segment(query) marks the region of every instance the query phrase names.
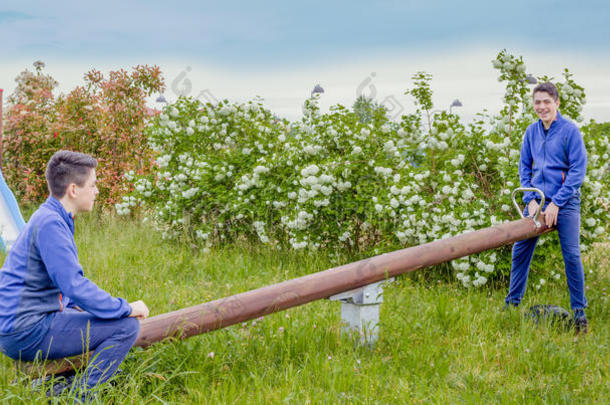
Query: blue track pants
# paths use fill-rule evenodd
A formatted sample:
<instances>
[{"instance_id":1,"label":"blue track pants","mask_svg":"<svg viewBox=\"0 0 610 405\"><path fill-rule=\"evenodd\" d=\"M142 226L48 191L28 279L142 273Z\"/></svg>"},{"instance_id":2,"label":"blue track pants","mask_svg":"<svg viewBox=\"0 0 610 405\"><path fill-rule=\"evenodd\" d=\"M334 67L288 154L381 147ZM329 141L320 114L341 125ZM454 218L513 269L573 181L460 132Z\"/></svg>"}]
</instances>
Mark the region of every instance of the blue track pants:
<instances>
[{"instance_id":1,"label":"blue track pants","mask_svg":"<svg viewBox=\"0 0 610 405\"><path fill-rule=\"evenodd\" d=\"M88 365L83 380L84 388L91 388L109 379L114 373L134 343L139 333L139 321L132 317L110 320L97 318L87 312L81 312L67 307L64 311L52 314L31 328L21 332L4 335L0 335L0 349L11 358L29 361L36 359L56 359L81 354L88 350L93 351L92 356L93 360ZM43 336L37 331L46 329L48 324L48 332Z\"/></svg>"},{"instance_id":2,"label":"blue track pants","mask_svg":"<svg viewBox=\"0 0 610 405\"><path fill-rule=\"evenodd\" d=\"M571 306L572 310L582 310L587 307L587 301L585 296L584 271L580 253L580 197L574 197L568 201L564 207L559 208L556 226L563 256ZM538 237L516 242L513 247L512 256L512 266L510 276L510 286L505 302L512 305L519 305L525 292L529 269ZM526 207L524 215L528 215Z\"/></svg>"}]
</instances>

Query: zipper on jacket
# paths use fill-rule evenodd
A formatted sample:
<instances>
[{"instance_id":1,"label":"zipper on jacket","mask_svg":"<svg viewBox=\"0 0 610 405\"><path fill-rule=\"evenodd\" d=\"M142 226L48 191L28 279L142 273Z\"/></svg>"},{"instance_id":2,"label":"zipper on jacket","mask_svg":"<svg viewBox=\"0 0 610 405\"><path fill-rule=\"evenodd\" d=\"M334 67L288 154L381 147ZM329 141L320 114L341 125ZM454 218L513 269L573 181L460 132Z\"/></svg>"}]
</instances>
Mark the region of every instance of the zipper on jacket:
<instances>
[{"instance_id":1,"label":"zipper on jacket","mask_svg":"<svg viewBox=\"0 0 610 405\"><path fill-rule=\"evenodd\" d=\"M543 192L545 196L547 195L546 190L546 183L544 174L544 170L546 163L546 144L548 132L548 130L546 134L544 132L544 124L540 124L543 126L543 163L541 167L541 174L543 182ZM550 132L550 128L549 126L549 130Z\"/></svg>"}]
</instances>

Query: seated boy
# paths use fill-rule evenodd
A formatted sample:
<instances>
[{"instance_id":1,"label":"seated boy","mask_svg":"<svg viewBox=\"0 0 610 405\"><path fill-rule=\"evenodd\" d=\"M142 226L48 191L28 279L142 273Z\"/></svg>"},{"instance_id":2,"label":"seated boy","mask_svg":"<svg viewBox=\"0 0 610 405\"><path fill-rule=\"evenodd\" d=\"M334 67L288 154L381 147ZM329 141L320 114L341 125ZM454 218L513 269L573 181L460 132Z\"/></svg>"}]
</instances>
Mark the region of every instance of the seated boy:
<instances>
[{"instance_id":1,"label":"seated boy","mask_svg":"<svg viewBox=\"0 0 610 405\"><path fill-rule=\"evenodd\" d=\"M0 351L16 360L53 359L77 355L88 349L93 351L94 360L87 367L83 381L85 390L104 382L112 376L137 338L139 331L139 320L148 317L148 309L142 300L130 303L123 299L113 297L85 277L78 258L74 237L74 215L91 210L98 191L96 185L96 173L97 161L89 155L67 151L59 151L52 156L46 168L46 178L51 196L34 213L10 250L0 273Z\"/></svg>"}]
</instances>

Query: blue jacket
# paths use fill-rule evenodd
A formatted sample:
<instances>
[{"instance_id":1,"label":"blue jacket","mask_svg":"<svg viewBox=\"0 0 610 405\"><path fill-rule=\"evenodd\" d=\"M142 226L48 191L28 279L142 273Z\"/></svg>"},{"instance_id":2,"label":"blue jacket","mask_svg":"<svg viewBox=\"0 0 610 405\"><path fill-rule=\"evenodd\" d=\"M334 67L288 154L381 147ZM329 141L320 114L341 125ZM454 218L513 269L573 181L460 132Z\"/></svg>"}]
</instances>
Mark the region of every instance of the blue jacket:
<instances>
[{"instance_id":1,"label":"blue jacket","mask_svg":"<svg viewBox=\"0 0 610 405\"><path fill-rule=\"evenodd\" d=\"M91 281L84 277L83 270L79 263L74 236L74 220L57 199L49 197L32 216L10 250L0 273L0 335L25 329L37 323L46 317L68 306L77 306L99 318L113 319L127 316L132 312L128 302L121 298L115 298L99 288Z\"/></svg>"},{"instance_id":2,"label":"blue jacket","mask_svg":"<svg viewBox=\"0 0 610 405\"><path fill-rule=\"evenodd\" d=\"M571 122L563 118L558 111L556 120L552 122L547 134L545 135L542 121L540 120L527 128L522 144L519 168L520 183L522 187L536 187L543 191L547 200L552 201L557 207L563 207L572 197L580 196L580 188L585 178L587 162L587 156L583 138L578 128ZM523 200L526 204L535 198L539 198L537 193L529 192L524 194Z\"/></svg>"}]
</instances>

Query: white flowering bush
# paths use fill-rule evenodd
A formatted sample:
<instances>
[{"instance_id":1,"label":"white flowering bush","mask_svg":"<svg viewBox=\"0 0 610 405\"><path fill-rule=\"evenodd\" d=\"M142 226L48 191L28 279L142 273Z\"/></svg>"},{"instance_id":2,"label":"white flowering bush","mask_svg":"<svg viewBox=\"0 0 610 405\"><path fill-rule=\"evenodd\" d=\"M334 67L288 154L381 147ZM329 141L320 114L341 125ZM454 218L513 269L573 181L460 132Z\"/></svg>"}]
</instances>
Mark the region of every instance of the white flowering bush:
<instances>
[{"instance_id":1,"label":"white flowering bush","mask_svg":"<svg viewBox=\"0 0 610 405\"><path fill-rule=\"evenodd\" d=\"M242 239L254 240L280 248L370 250L375 253L434 241L518 218L510 201L511 190L519 186L518 167L521 140L525 129L534 119L531 109L531 88L526 86L524 62L502 51L494 62L502 81L507 83L504 109L495 115L481 114L475 122L465 126L458 116L444 111L429 115L432 105L429 75L418 74L414 89L407 92L416 98L417 110L394 123L379 108L363 123L355 113L340 105L333 107L328 114L320 114L316 96L304 102L303 119L294 122L278 119L257 100L242 104L223 101L217 105L203 104L196 100L182 98L154 118L147 129L149 142L158 155L156 170L148 177L126 176L133 181L134 191L115 207L120 215L127 215L136 210L152 220L166 238L183 237L201 247ZM589 173L583 189L583 248L606 235L608 219L608 130L585 131L589 157ZM449 266L463 285L479 287L496 275L507 275L510 268L510 248L506 247L453 261ZM553 281L561 266L558 242L551 236L544 236L540 243L546 247L536 250L542 267L552 267L553 276L544 276ZM566 99L566 117L580 112L584 92ZM564 85L581 91L566 72Z\"/></svg>"}]
</instances>

